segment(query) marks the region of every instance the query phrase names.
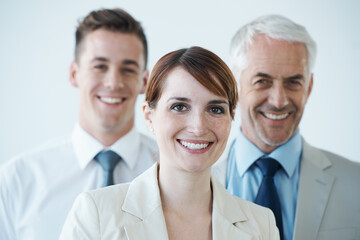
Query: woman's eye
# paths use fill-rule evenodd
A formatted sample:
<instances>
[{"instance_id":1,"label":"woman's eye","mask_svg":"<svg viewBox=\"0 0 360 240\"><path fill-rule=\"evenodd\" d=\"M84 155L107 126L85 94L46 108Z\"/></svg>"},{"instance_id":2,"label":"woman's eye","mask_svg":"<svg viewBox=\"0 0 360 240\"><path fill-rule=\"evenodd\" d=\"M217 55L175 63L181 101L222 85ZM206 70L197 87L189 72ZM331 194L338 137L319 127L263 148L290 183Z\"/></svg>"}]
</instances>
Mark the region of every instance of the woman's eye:
<instances>
[{"instance_id":1,"label":"woman's eye","mask_svg":"<svg viewBox=\"0 0 360 240\"><path fill-rule=\"evenodd\" d=\"M187 110L187 107L183 104L175 104L171 106L171 110L172 109L176 111L181 112Z\"/></svg>"},{"instance_id":2,"label":"woman's eye","mask_svg":"<svg viewBox=\"0 0 360 240\"><path fill-rule=\"evenodd\" d=\"M221 107L210 107L210 109L209 109L211 113L218 114L223 114L225 112L223 108Z\"/></svg>"}]
</instances>

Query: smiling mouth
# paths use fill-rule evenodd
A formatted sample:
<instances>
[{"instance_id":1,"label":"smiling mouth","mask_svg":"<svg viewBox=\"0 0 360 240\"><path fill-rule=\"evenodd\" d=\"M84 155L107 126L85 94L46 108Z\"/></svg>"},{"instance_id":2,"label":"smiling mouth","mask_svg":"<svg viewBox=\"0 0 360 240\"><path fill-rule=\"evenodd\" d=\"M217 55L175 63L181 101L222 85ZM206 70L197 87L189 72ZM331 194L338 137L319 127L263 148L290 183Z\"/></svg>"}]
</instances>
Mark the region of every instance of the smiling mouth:
<instances>
[{"instance_id":1,"label":"smiling mouth","mask_svg":"<svg viewBox=\"0 0 360 240\"><path fill-rule=\"evenodd\" d=\"M202 143L197 143L189 142L182 140L178 140L179 143L184 147L191 150L199 150L204 149L208 147L212 144L212 142Z\"/></svg>"},{"instance_id":2,"label":"smiling mouth","mask_svg":"<svg viewBox=\"0 0 360 240\"><path fill-rule=\"evenodd\" d=\"M122 98L106 97L99 97L101 96L98 97L100 100L101 101L108 104L118 104L126 100L124 99L126 98Z\"/></svg>"},{"instance_id":3,"label":"smiling mouth","mask_svg":"<svg viewBox=\"0 0 360 240\"><path fill-rule=\"evenodd\" d=\"M267 113L263 112L262 115L267 118L273 120L282 120L286 118L290 115L290 113L278 114Z\"/></svg>"}]
</instances>

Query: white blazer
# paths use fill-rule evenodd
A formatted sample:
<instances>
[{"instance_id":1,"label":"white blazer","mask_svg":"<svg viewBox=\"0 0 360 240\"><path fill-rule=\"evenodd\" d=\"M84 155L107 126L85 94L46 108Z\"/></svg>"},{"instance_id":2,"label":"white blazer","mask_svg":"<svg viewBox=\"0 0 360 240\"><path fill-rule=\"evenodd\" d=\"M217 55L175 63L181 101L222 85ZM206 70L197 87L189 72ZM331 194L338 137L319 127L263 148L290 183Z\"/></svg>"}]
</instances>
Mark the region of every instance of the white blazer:
<instances>
[{"instance_id":1,"label":"white blazer","mask_svg":"<svg viewBox=\"0 0 360 240\"><path fill-rule=\"evenodd\" d=\"M360 163L350 161L340 156L312 147L303 140L303 149L301 161L299 186L293 240L340 240L344 239L355 240L360 240ZM212 172L219 181L224 185L226 181L227 155L231 144L229 144L221 159L214 165Z\"/></svg>"},{"instance_id":2,"label":"white blazer","mask_svg":"<svg viewBox=\"0 0 360 240\"><path fill-rule=\"evenodd\" d=\"M168 239L167 229L161 203L157 177L158 167L157 163L130 183L116 185L83 193L77 198L67 218L59 240L84 239L122 239L147 240L154 239L159 240ZM213 178L211 179L213 195L212 232L214 240L226 240L237 239L246 240L255 239L278 240L279 236L274 217L270 210L262 207L229 194L224 187Z\"/></svg>"}]
</instances>

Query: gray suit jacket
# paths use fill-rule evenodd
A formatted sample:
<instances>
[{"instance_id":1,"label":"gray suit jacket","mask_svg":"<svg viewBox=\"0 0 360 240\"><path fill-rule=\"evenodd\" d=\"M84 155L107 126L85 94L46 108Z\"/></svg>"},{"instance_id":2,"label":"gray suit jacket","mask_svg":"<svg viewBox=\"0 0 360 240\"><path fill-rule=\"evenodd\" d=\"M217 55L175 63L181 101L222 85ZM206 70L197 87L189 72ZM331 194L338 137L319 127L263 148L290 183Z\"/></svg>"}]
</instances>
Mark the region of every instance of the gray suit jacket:
<instances>
[{"instance_id":1,"label":"gray suit jacket","mask_svg":"<svg viewBox=\"0 0 360 240\"><path fill-rule=\"evenodd\" d=\"M303 140L303 151L301 161L300 176L294 234L293 240L360 240L360 163L350 161L338 155L312 147ZM213 167L213 173L224 185L226 181L226 176L227 154Z\"/></svg>"},{"instance_id":2,"label":"gray suit jacket","mask_svg":"<svg viewBox=\"0 0 360 240\"><path fill-rule=\"evenodd\" d=\"M63 228L60 238L61 240L84 239L119 239L150 240L148 239L164 240L168 239L167 230L162 208L157 178L157 166L156 164L130 183L117 185L84 193L77 198ZM231 195L216 179L212 179L213 199L212 230L214 240L230 240L234 239L251 240L259 239L275 240L279 239L278 231L276 227L274 216L270 210Z\"/></svg>"}]
</instances>

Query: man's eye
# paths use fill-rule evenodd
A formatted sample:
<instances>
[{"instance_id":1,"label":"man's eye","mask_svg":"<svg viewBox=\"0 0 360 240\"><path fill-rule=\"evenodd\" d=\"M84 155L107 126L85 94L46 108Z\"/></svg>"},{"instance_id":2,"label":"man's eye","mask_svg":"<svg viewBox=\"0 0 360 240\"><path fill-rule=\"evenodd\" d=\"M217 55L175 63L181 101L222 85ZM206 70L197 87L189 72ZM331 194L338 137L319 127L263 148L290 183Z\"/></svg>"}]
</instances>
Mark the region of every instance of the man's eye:
<instances>
[{"instance_id":1,"label":"man's eye","mask_svg":"<svg viewBox=\"0 0 360 240\"><path fill-rule=\"evenodd\" d=\"M258 84L264 84L268 82L268 80L264 79L260 79L255 82Z\"/></svg>"},{"instance_id":2,"label":"man's eye","mask_svg":"<svg viewBox=\"0 0 360 240\"><path fill-rule=\"evenodd\" d=\"M290 84L295 85L301 85L301 82L298 80L290 80L290 82L289 80Z\"/></svg>"},{"instance_id":3,"label":"man's eye","mask_svg":"<svg viewBox=\"0 0 360 240\"><path fill-rule=\"evenodd\" d=\"M179 112L186 111L187 109L187 107L183 104L175 104L171 106L171 110L172 109Z\"/></svg>"},{"instance_id":4,"label":"man's eye","mask_svg":"<svg viewBox=\"0 0 360 240\"><path fill-rule=\"evenodd\" d=\"M125 73L136 73L136 70L129 68L124 68L123 71Z\"/></svg>"},{"instance_id":5,"label":"man's eye","mask_svg":"<svg viewBox=\"0 0 360 240\"><path fill-rule=\"evenodd\" d=\"M95 65L94 68L101 70L105 70L106 69L106 65L102 64L98 65Z\"/></svg>"},{"instance_id":6,"label":"man's eye","mask_svg":"<svg viewBox=\"0 0 360 240\"><path fill-rule=\"evenodd\" d=\"M225 112L223 108L221 107L210 107L209 111L212 113L217 114L223 114Z\"/></svg>"}]
</instances>

